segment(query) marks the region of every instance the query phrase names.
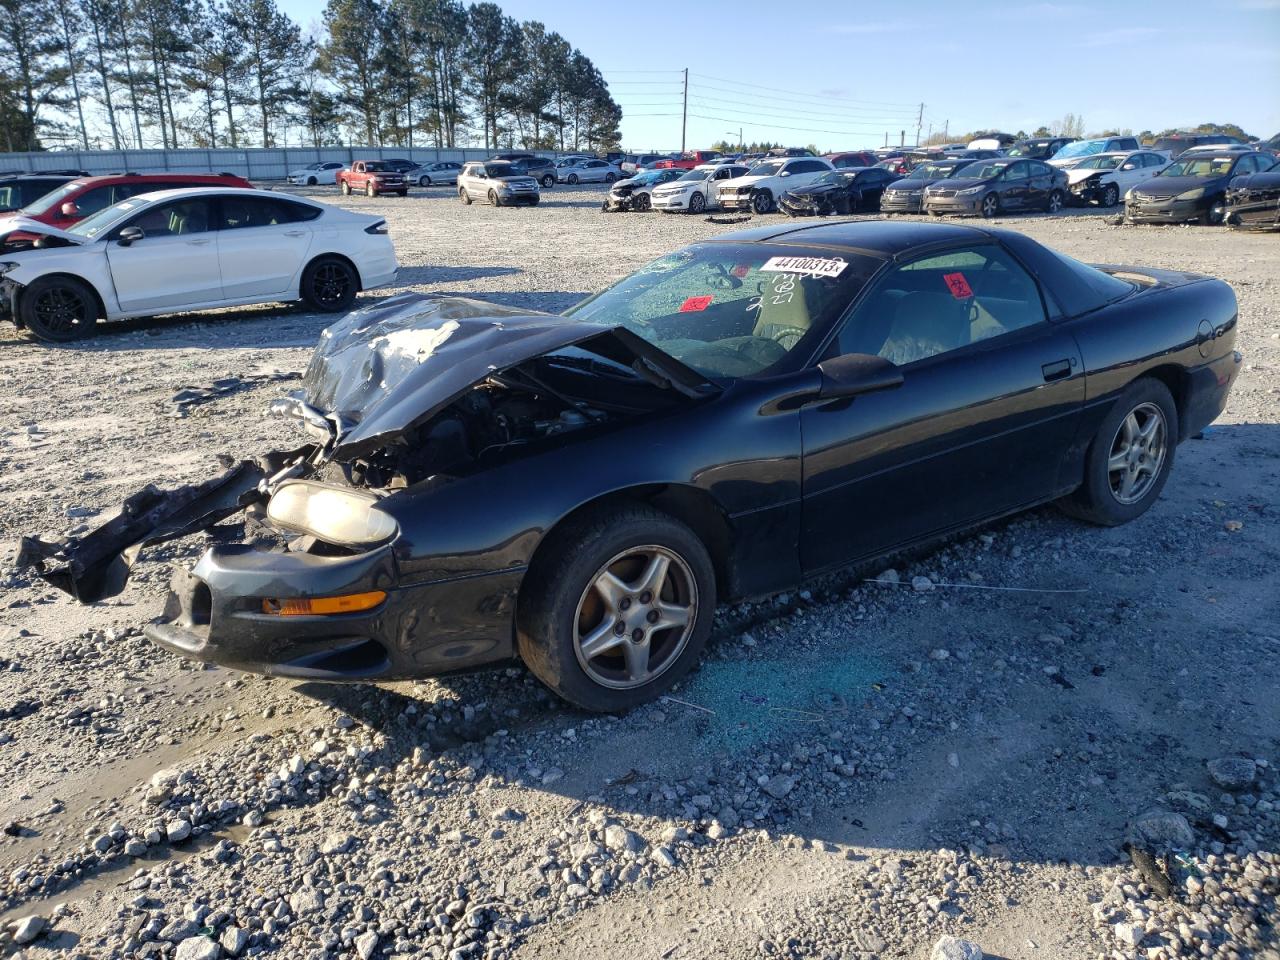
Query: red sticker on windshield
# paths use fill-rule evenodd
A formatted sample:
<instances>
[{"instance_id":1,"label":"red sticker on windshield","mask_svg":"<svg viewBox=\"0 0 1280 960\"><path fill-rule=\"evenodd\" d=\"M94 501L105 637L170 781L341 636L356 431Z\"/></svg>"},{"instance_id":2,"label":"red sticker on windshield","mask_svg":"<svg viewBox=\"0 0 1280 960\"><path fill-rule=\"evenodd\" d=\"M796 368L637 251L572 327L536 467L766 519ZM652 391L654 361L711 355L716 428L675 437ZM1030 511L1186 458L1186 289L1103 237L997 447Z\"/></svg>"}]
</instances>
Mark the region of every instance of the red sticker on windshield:
<instances>
[{"instance_id":1,"label":"red sticker on windshield","mask_svg":"<svg viewBox=\"0 0 1280 960\"><path fill-rule=\"evenodd\" d=\"M746 264L738 264L733 267L731 274L735 277L740 279L744 278L748 275L750 267Z\"/></svg>"},{"instance_id":2,"label":"red sticker on windshield","mask_svg":"<svg viewBox=\"0 0 1280 960\"><path fill-rule=\"evenodd\" d=\"M943 278L949 288L952 295L955 299L962 300L972 297L973 293L966 279L962 273L957 272L943 275Z\"/></svg>"},{"instance_id":3,"label":"red sticker on windshield","mask_svg":"<svg viewBox=\"0 0 1280 960\"><path fill-rule=\"evenodd\" d=\"M679 312L699 312L707 309L714 299L712 295L706 296L697 296L686 299L679 309Z\"/></svg>"}]
</instances>

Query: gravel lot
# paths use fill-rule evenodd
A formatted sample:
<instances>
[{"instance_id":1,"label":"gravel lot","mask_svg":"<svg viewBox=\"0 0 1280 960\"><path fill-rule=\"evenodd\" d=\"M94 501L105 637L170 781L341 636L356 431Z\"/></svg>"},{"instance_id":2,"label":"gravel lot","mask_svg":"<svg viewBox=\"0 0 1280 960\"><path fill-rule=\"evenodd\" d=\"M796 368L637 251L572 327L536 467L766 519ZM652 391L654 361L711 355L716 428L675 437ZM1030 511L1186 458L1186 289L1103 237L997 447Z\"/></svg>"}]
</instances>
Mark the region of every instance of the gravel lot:
<instances>
[{"instance_id":1,"label":"gravel lot","mask_svg":"<svg viewBox=\"0 0 1280 960\"><path fill-rule=\"evenodd\" d=\"M1280 262L1276 238L1202 228L1121 228L1094 211L1008 219L1004 224L1082 259L1201 271L1229 280L1239 295L1245 369L1222 419L1183 448L1160 503L1136 523L1112 531L1084 527L1046 508L875 571L817 582L798 594L723 610L705 665L669 699L615 719L566 709L517 667L445 682L343 687L290 683L192 665L150 647L136 628L161 612L168 562L198 556L201 537L146 553L119 599L84 609L12 567L18 534L77 532L99 522L140 485L196 482L216 471L216 454L252 455L285 443L264 409L303 368L325 319L283 306L140 322L85 343L49 349L0 326L0 640L0 952L45 957L529 958L677 958L929 958L942 935L958 936L1005 960L1280 958L1280 567ZM683 216L600 214L602 189L556 187L536 209L465 208L448 189L377 200L303 191L388 218L403 266L399 288L472 295L557 311L678 245L734 228ZM1132 861L1126 839L1158 857ZM216 392L173 398L227 377Z\"/></svg>"}]
</instances>

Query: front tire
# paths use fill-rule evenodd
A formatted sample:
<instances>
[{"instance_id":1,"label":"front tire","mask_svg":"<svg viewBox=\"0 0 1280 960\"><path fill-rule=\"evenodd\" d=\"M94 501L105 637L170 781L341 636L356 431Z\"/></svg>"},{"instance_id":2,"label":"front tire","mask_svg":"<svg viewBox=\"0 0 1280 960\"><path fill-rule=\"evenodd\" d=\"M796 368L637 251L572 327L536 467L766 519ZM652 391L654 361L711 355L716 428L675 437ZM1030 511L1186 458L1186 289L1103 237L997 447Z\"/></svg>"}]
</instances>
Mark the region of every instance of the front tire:
<instances>
[{"instance_id":1,"label":"front tire","mask_svg":"<svg viewBox=\"0 0 1280 960\"><path fill-rule=\"evenodd\" d=\"M36 339L48 342L69 342L94 334L98 312L96 296L87 284L73 277L48 277L36 279L24 289L18 307L18 316L25 330Z\"/></svg>"},{"instance_id":2,"label":"front tire","mask_svg":"<svg viewBox=\"0 0 1280 960\"><path fill-rule=\"evenodd\" d=\"M471 205L473 201L465 188L459 188L459 198L464 205Z\"/></svg>"},{"instance_id":3,"label":"front tire","mask_svg":"<svg viewBox=\"0 0 1280 960\"><path fill-rule=\"evenodd\" d=\"M981 200L980 210L982 217L986 219L991 219L996 217L1001 213L1000 201L998 195L994 193L989 193Z\"/></svg>"},{"instance_id":4,"label":"front tire","mask_svg":"<svg viewBox=\"0 0 1280 960\"><path fill-rule=\"evenodd\" d=\"M692 214L700 214L706 210L706 201L702 193L696 191L690 198L688 210Z\"/></svg>"},{"instance_id":5,"label":"front tire","mask_svg":"<svg viewBox=\"0 0 1280 960\"><path fill-rule=\"evenodd\" d=\"M317 180L313 175L306 180L306 185L311 186L317 186Z\"/></svg>"},{"instance_id":6,"label":"front tire","mask_svg":"<svg viewBox=\"0 0 1280 960\"><path fill-rule=\"evenodd\" d=\"M419 178L418 183L419 187L430 187L432 183L430 176L424 175Z\"/></svg>"},{"instance_id":7,"label":"front tire","mask_svg":"<svg viewBox=\"0 0 1280 960\"><path fill-rule=\"evenodd\" d=\"M1105 526L1113 526L1128 522L1146 512L1159 496L1172 468L1179 432L1177 408L1167 387L1154 378L1142 378L1130 385L1118 399L1096 432L1086 456L1084 480L1077 490L1058 504L1065 512L1079 519Z\"/></svg>"},{"instance_id":8,"label":"front tire","mask_svg":"<svg viewBox=\"0 0 1280 960\"><path fill-rule=\"evenodd\" d=\"M499 207L500 203L498 195L495 190L490 190L487 195L488 201L493 207Z\"/></svg>"},{"instance_id":9,"label":"front tire","mask_svg":"<svg viewBox=\"0 0 1280 960\"><path fill-rule=\"evenodd\" d=\"M774 202L771 194L765 190L761 190L751 194L751 207L754 213L762 215L770 212L774 207Z\"/></svg>"},{"instance_id":10,"label":"front tire","mask_svg":"<svg viewBox=\"0 0 1280 960\"><path fill-rule=\"evenodd\" d=\"M349 182L345 181L341 181L340 190L341 194L345 196L349 196L353 193Z\"/></svg>"},{"instance_id":11,"label":"front tire","mask_svg":"<svg viewBox=\"0 0 1280 960\"><path fill-rule=\"evenodd\" d=\"M633 196L631 206L633 211L640 212L648 212L651 208L651 200L648 194L641 193Z\"/></svg>"},{"instance_id":12,"label":"front tire","mask_svg":"<svg viewBox=\"0 0 1280 960\"><path fill-rule=\"evenodd\" d=\"M534 561L521 588L517 618L517 647L528 668L557 695L584 709L601 712L622 712L659 696L686 675L699 659L710 632L715 606L715 574L706 548L687 526L644 504L591 513L552 533Z\"/></svg>"},{"instance_id":13,"label":"front tire","mask_svg":"<svg viewBox=\"0 0 1280 960\"><path fill-rule=\"evenodd\" d=\"M566 181L569 185L575 185L579 183L579 179L577 174L572 173L567 176Z\"/></svg>"},{"instance_id":14,"label":"front tire","mask_svg":"<svg viewBox=\"0 0 1280 960\"><path fill-rule=\"evenodd\" d=\"M349 263L336 257L320 257L309 264L302 274L301 293L305 304L320 312L333 313L349 309L355 299L359 289L359 278L354 269Z\"/></svg>"},{"instance_id":15,"label":"front tire","mask_svg":"<svg viewBox=\"0 0 1280 960\"><path fill-rule=\"evenodd\" d=\"M554 175L548 173L543 175L540 181L542 188L551 188L555 186L556 181Z\"/></svg>"},{"instance_id":16,"label":"front tire","mask_svg":"<svg viewBox=\"0 0 1280 960\"><path fill-rule=\"evenodd\" d=\"M1104 191L1100 204L1104 207L1115 207L1119 202L1119 191L1118 184L1108 184Z\"/></svg>"},{"instance_id":17,"label":"front tire","mask_svg":"<svg viewBox=\"0 0 1280 960\"><path fill-rule=\"evenodd\" d=\"M1222 197L1217 197L1211 203L1210 207L1202 216L1201 221L1203 225L1221 225L1225 219L1225 199Z\"/></svg>"},{"instance_id":18,"label":"front tire","mask_svg":"<svg viewBox=\"0 0 1280 960\"><path fill-rule=\"evenodd\" d=\"M604 178L605 182L611 184L616 180L616 175L611 172L607 172Z\"/></svg>"},{"instance_id":19,"label":"front tire","mask_svg":"<svg viewBox=\"0 0 1280 960\"><path fill-rule=\"evenodd\" d=\"M372 181L366 183L366 187L365 192L368 197L372 198L376 196L376 188Z\"/></svg>"}]
</instances>

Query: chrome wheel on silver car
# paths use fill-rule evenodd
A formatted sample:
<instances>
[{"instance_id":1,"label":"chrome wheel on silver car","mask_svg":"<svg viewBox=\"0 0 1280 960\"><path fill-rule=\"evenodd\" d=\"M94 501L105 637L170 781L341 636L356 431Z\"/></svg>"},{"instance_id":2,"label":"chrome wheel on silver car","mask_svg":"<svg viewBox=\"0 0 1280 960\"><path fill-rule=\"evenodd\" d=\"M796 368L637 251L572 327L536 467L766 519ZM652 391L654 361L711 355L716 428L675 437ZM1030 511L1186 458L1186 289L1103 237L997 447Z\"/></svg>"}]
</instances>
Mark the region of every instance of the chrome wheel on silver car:
<instances>
[{"instance_id":1,"label":"chrome wheel on silver car","mask_svg":"<svg viewBox=\"0 0 1280 960\"><path fill-rule=\"evenodd\" d=\"M1167 449L1167 428L1162 410L1154 403L1147 402L1137 407L1124 418L1113 440L1108 461L1108 472L1112 494L1119 503L1126 505L1138 502L1147 495L1163 467Z\"/></svg>"},{"instance_id":2,"label":"chrome wheel on silver car","mask_svg":"<svg viewBox=\"0 0 1280 960\"><path fill-rule=\"evenodd\" d=\"M698 597L696 582L686 562L671 550L657 545L644 545L627 549L610 559L596 574L579 601L575 621L577 632L574 649L580 666L594 682L616 690L642 686L661 674L677 660L687 644L697 617Z\"/></svg>"}]
</instances>

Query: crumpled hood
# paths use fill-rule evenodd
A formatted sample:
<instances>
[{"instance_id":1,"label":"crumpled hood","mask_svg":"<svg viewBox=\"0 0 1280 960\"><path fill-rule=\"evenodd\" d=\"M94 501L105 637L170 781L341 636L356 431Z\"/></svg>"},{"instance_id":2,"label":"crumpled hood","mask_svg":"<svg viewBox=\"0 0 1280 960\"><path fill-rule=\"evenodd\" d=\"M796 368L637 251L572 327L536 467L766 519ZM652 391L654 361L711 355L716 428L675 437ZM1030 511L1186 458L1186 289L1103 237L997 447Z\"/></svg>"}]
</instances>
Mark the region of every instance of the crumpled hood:
<instances>
[{"instance_id":1,"label":"crumpled hood","mask_svg":"<svg viewBox=\"0 0 1280 960\"><path fill-rule=\"evenodd\" d=\"M16 215L14 216L0 217L0 245L12 234L36 235L59 238L78 245L86 242L85 238L48 225L34 219Z\"/></svg>"},{"instance_id":2,"label":"crumpled hood","mask_svg":"<svg viewBox=\"0 0 1280 960\"><path fill-rule=\"evenodd\" d=\"M569 317L515 309L471 299L407 293L351 313L324 330L303 378L302 400L341 426L330 457L348 461L386 445L425 421L477 383L525 361L574 345L637 371L639 375L690 395L717 389L707 379L624 328L588 324Z\"/></svg>"},{"instance_id":3,"label":"crumpled hood","mask_svg":"<svg viewBox=\"0 0 1280 960\"><path fill-rule=\"evenodd\" d=\"M1067 169L1068 181L1071 185L1097 175L1100 177L1103 175L1116 172L1115 170L1104 170L1096 168L1078 168Z\"/></svg>"}]
</instances>

